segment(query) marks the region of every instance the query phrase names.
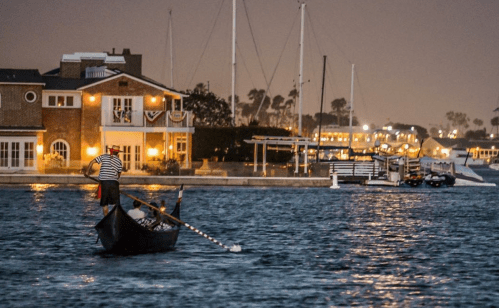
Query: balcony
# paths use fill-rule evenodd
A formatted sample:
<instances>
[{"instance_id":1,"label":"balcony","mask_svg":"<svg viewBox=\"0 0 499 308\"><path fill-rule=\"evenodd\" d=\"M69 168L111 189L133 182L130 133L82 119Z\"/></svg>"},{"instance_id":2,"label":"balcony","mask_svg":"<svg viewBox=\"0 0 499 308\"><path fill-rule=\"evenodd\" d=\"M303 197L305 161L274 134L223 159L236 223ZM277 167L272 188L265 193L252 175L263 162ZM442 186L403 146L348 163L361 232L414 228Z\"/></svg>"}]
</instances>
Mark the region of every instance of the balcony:
<instances>
[{"instance_id":1,"label":"balcony","mask_svg":"<svg viewBox=\"0 0 499 308\"><path fill-rule=\"evenodd\" d=\"M144 131L167 128L165 130L182 131L190 131L193 127L193 123L194 117L192 111L140 111L136 110L124 111L117 110L115 111L102 111L102 118L101 122L102 126L109 130L109 128L115 128L119 130L136 130L139 128L144 128Z\"/></svg>"}]
</instances>

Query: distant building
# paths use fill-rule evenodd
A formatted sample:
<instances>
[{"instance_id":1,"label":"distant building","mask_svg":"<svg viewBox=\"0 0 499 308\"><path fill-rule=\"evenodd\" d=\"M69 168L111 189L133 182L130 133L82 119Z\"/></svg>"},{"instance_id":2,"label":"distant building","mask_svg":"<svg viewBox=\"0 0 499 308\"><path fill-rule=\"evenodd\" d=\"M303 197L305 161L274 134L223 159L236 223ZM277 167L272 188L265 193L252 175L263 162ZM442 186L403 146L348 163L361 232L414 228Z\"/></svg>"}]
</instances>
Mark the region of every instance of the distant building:
<instances>
[{"instance_id":1,"label":"distant building","mask_svg":"<svg viewBox=\"0 0 499 308\"><path fill-rule=\"evenodd\" d=\"M379 153L386 155L407 155L411 157L415 157L419 150L419 141L416 137L416 132L409 130L383 129L373 130L355 125L352 129L352 136L351 147L356 159L362 159L366 157L362 154ZM348 149L350 142L350 127L346 126L330 125L320 128L321 139L320 146L322 150L319 155L321 160L341 160L348 159L349 154ZM314 150L317 145L319 133L319 126L313 132L313 137L312 141L316 144L309 147Z\"/></svg>"},{"instance_id":2,"label":"distant building","mask_svg":"<svg viewBox=\"0 0 499 308\"><path fill-rule=\"evenodd\" d=\"M93 157L106 152L111 145L119 145L122 151L121 156L126 172L133 173L141 172L146 165L156 165L162 160L175 159L185 168L189 168L191 164L192 135L194 131L192 113L183 110L183 99L185 95L142 75L141 55L132 55L129 49L124 49L122 54L110 53L77 53L63 55L59 67L40 76L29 84L8 84L4 86L1 82L4 78L0 79L0 95L5 98L14 90L20 98L31 89L36 97L32 103L19 99L14 103L9 99L7 103L0 107L0 115L6 114L15 104L38 108L27 113L25 108L24 117L33 118L29 124L18 115L8 122L1 121L0 138L8 132L5 124L11 124L18 129L39 129L30 133L38 137L32 141L37 145L37 160L43 162L28 170L62 167L75 170L86 166ZM3 154L9 162L12 155L6 150Z\"/></svg>"},{"instance_id":3,"label":"distant building","mask_svg":"<svg viewBox=\"0 0 499 308\"><path fill-rule=\"evenodd\" d=\"M499 140L469 140L462 138L436 138L430 137L423 142L422 151L422 155L438 159L445 159L452 160L458 164L477 165L481 165L489 163L491 159L499 154Z\"/></svg>"}]
</instances>

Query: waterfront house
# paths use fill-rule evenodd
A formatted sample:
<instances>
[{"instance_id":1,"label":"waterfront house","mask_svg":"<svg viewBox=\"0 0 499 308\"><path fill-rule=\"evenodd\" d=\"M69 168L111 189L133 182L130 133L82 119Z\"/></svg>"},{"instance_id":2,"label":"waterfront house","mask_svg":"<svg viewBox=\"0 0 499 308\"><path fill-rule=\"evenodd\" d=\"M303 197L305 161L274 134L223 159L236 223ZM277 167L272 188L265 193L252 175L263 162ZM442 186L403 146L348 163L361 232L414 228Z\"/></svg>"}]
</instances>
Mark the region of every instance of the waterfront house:
<instances>
[{"instance_id":1,"label":"waterfront house","mask_svg":"<svg viewBox=\"0 0 499 308\"><path fill-rule=\"evenodd\" d=\"M95 156L107 152L110 146L119 145L122 151L119 156L123 161L125 173L140 173L149 168L156 167L163 161L174 159L184 168L191 168L192 136L194 132L192 112L183 110L183 99L185 95L142 75L142 56L131 54L129 49L124 49L122 54L106 52L90 53L86 52L63 55L59 67L42 75L36 93L38 107L36 111L40 120L38 125L44 134L35 142L43 160L38 170L47 172L53 169L61 169L77 172L86 166Z\"/></svg>"}]
</instances>

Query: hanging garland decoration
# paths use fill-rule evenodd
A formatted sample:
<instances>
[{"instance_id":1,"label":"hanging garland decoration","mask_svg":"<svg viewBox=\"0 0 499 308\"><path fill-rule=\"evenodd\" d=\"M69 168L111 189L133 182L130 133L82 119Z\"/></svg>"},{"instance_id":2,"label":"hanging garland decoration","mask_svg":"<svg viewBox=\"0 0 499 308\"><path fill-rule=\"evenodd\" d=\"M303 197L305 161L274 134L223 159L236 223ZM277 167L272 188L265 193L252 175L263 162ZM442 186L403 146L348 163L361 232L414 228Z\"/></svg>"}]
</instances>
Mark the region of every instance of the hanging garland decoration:
<instances>
[{"instance_id":1,"label":"hanging garland decoration","mask_svg":"<svg viewBox=\"0 0 499 308\"><path fill-rule=\"evenodd\" d=\"M163 112L164 111L145 111L145 113L146 119L150 122L154 122Z\"/></svg>"},{"instance_id":2,"label":"hanging garland decoration","mask_svg":"<svg viewBox=\"0 0 499 308\"><path fill-rule=\"evenodd\" d=\"M185 118L187 114L186 112L178 111L172 111L169 115L170 119L174 122L181 122Z\"/></svg>"}]
</instances>

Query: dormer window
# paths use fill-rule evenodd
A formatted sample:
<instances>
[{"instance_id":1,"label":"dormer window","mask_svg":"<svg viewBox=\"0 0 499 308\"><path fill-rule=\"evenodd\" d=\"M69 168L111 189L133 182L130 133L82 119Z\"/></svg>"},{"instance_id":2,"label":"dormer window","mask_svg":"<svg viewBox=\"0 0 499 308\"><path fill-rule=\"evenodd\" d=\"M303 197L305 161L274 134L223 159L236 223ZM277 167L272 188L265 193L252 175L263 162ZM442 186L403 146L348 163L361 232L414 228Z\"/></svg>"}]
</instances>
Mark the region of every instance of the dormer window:
<instances>
[{"instance_id":1,"label":"dormer window","mask_svg":"<svg viewBox=\"0 0 499 308\"><path fill-rule=\"evenodd\" d=\"M74 105L74 97L72 96L66 96L60 95L56 96L51 94L48 98L48 106L53 107L73 107Z\"/></svg>"}]
</instances>

